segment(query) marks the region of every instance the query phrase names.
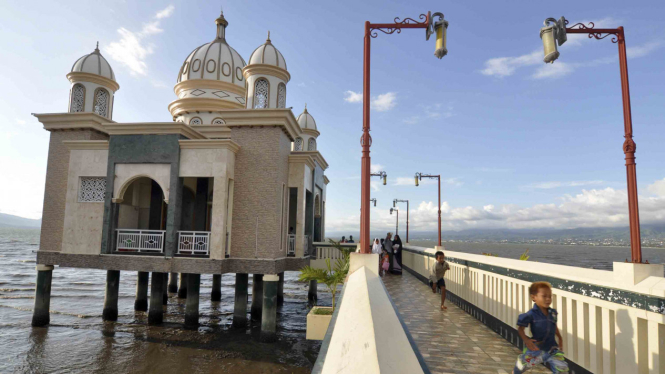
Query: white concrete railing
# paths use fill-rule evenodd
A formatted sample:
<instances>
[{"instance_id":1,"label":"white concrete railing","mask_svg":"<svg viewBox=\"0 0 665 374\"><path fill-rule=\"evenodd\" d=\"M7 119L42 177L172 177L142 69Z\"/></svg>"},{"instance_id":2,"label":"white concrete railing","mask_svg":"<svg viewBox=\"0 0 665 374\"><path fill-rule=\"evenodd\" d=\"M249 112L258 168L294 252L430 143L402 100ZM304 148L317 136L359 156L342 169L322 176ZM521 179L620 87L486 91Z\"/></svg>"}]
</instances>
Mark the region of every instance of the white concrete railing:
<instances>
[{"instance_id":1,"label":"white concrete railing","mask_svg":"<svg viewBox=\"0 0 665 374\"><path fill-rule=\"evenodd\" d=\"M295 245L296 243L294 234L289 234L288 237L288 243L287 252L287 256L295 256Z\"/></svg>"},{"instance_id":2,"label":"white concrete railing","mask_svg":"<svg viewBox=\"0 0 665 374\"><path fill-rule=\"evenodd\" d=\"M614 271L608 271L476 255L449 251L444 252L452 268L446 275L446 283L449 290L467 303L463 307L477 318L487 320L478 309L492 315L507 326L501 327L504 338L515 334L506 328L515 328L518 315L533 307L528 292L529 285L535 281L549 281L553 286L553 306L559 312L558 327L563 336L566 357L581 367L594 373L626 374L630 373L643 374L665 373L665 282L662 265L614 263ZM408 246L404 249L402 258L404 266L422 277L428 277L430 268L434 263L434 249Z\"/></svg>"},{"instance_id":3,"label":"white concrete railing","mask_svg":"<svg viewBox=\"0 0 665 374\"><path fill-rule=\"evenodd\" d=\"M164 241L165 230L142 230L120 229L116 229L117 234L116 251L121 252L140 252L163 253Z\"/></svg>"},{"instance_id":4,"label":"white concrete railing","mask_svg":"<svg viewBox=\"0 0 665 374\"><path fill-rule=\"evenodd\" d=\"M209 255L210 232L206 231L178 231L178 241L177 254L200 255Z\"/></svg>"},{"instance_id":5,"label":"white concrete railing","mask_svg":"<svg viewBox=\"0 0 665 374\"><path fill-rule=\"evenodd\" d=\"M351 254L349 275L344 286L312 372L314 374L340 373L344 374L369 373L399 374L403 373L416 374L429 372L423 359L382 282L378 274L378 254Z\"/></svg>"},{"instance_id":6,"label":"white concrete railing","mask_svg":"<svg viewBox=\"0 0 665 374\"><path fill-rule=\"evenodd\" d=\"M325 262L327 258L331 260L331 266L334 266L336 260L342 258L343 256L341 251L334 247L330 243L318 242L314 242L313 245L315 249L316 258L310 261L310 266L315 268L319 268L326 269L327 267ZM343 243L340 245L349 249L354 252L358 245L354 243Z\"/></svg>"}]
</instances>

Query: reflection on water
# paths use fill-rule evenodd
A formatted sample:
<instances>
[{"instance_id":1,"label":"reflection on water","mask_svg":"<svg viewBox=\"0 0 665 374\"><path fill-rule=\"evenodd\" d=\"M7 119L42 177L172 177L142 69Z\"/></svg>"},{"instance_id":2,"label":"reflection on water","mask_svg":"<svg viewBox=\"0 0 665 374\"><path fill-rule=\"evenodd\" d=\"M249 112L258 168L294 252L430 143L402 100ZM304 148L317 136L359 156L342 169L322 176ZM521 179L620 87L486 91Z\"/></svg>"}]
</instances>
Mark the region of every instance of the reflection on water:
<instances>
[{"instance_id":1,"label":"reflection on water","mask_svg":"<svg viewBox=\"0 0 665 374\"><path fill-rule=\"evenodd\" d=\"M136 281L136 272L122 272L119 297L119 316L117 322L102 322L101 317L104 295L105 272L99 270L56 268L53 273L51 308L51 324L43 329L30 327L34 295L34 251L38 250L39 230L0 229L0 350L3 358L0 362L0 372L43 373L124 373L128 372L145 373L309 373L320 348L320 342L305 340L307 306L307 285L296 282L297 272L286 272L284 286L285 304L277 310L278 340L274 343L260 343L260 321L244 329L232 329L234 274L225 274L222 278L222 299L219 303L210 301L212 275L202 275L200 310L200 328L193 330L183 329L185 301L171 294L162 326L147 326L147 313L133 311ZM330 305L330 297L321 286L319 292L320 304Z\"/></svg>"}]
</instances>

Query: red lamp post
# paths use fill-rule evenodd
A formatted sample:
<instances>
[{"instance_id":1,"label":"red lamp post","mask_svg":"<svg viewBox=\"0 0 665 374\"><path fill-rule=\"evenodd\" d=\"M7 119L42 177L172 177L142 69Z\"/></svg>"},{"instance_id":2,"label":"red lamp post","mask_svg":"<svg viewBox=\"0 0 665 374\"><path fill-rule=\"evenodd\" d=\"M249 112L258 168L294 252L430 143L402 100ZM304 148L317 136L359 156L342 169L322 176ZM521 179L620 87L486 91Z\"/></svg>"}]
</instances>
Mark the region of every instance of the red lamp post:
<instances>
[{"instance_id":1,"label":"red lamp post","mask_svg":"<svg viewBox=\"0 0 665 374\"><path fill-rule=\"evenodd\" d=\"M409 243L409 200L405 200L395 199L393 201L393 207L396 208L396 204L399 202L406 202L407 204L406 226L406 243Z\"/></svg>"},{"instance_id":2,"label":"red lamp post","mask_svg":"<svg viewBox=\"0 0 665 374\"><path fill-rule=\"evenodd\" d=\"M594 24L590 21L589 26L579 23L567 28L568 21L563 16L558 20L551 18L546 19L540 33L543 42L545 57L543 62L552 63L560 56L556 44L562 45L567 39L567 33L576 34L588 34L588 38L603 39L613 34L611 41L618 44L621 81L624 118L624 136L623 151L625 155L625 163L627 175L627 186L631 249L631 262L636 263L642 263L642 258L637 188L635 155L636 145L633 139L631 110L624 30L622 26L615 29L595 29Z\"/></svg>"},{"instance_id":3,"label":"red lamp post","mask_svg":"<svg viewBox=\"0 0 665 374\"><path fill-rule=\"evenodd\" d=\"M401 29L426 29L426 41L432 34L436 33L435 55L440 59L447 54L446 43L446 38L448 22L442 13L434 13L428 12L428 15L422 14L418 17L422 22L409 18L400 21L399 17L394 18L394 23L376 24L365 21L364 44L363 79L363 133L361 139L362 152L361 167L361 210L360 247L362 253L370 253L370 235L369 231L370 225L370 169L371 165L370 148L372 140L369 133L370 129L370 54L371 38L377 38L377 30L386 34L401 33ZM433 17L438 17L437 21L433 23Z\"/></svg>"},{"instance_id":4,"label":"red lamp post","mask_svg":"<svg viewBox=\"0 0 665 374\"><path fill-rule=\"evenodd\" d=\"M419 187L419 180L422 180L422 178L429 178L434 179L434 178L438 179L438 246L441 246L441 183L440 185L441 180L440 175L428 175L418 172L415 175L415 185Z\"/></svg>"}]
</instances>

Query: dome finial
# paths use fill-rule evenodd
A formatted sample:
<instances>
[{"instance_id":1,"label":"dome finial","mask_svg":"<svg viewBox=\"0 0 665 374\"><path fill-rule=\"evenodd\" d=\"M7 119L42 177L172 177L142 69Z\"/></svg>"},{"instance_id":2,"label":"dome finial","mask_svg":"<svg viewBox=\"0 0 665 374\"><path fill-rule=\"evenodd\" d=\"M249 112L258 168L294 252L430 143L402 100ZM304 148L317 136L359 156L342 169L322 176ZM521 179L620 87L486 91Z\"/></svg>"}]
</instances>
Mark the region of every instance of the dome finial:
<instances>
[{"instance_id":1,"label":"dome finial","mask_svg":"<svg viewBox=\"0 0 665 374\"><path fill-rule=\"evenodd\" d=\"M268 29L267 37L267 41L270 42L271 41L270 38L270 32Z\"/></svg>"},{"instance_id":2,"label":"dome finial","mask_svg":"<svg viewBox=\"0 0 665 374\"><path fill-rule=\"evenodd\" d=\"M95 52L99 52L99 43L97 40L96 45Z\"/></svg>"},{"instance_id":3,"label":"dome finial","mask_svg":"<svg viewBox=\"0 0 665 374\"><path fill-rule=\"evenodd\" d=\"M307 104L305 103L304 113L307 113Z\"/></svg>"},{"instance_id":4,"label":"dome finial","mask_svg":"<svg viewBox=\"0 0 665 374\"><path fill-rule=\"evenodd\" d=\"M217 34L216 38L219 39L225 39L225 29L228 25L228 21L225 18L223 14L223 10L222 10L219 17L214 21L217 25Z\"/></svg>"}]
</instances>

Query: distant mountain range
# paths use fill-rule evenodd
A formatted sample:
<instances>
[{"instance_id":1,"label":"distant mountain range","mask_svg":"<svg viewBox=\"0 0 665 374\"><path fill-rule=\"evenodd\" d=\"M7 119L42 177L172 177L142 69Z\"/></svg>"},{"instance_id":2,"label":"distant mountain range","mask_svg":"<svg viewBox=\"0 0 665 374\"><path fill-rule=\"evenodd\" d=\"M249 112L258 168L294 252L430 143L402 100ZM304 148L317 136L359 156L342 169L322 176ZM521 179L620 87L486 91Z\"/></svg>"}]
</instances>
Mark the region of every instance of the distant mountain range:
<instances>
[{"instance_id":1,"label":"distant mountain range","mask_svg":"<svg viewBox=\"0 0 665 374\"><path fill-rule=\"evenodd\" d=\"M30 219L4 213L0 213L0 227L23 228L41 228L41 219Z\"/></svg>"},{"instance_id":2,"label":"distant mountain range","mask_svg":"<svg viewBox=\"0 0 665 374\"><path fill-rule=\"evenodd\" d=\"M550 229L473 229L457 231L442 231L442 240L468 240L495 241L550 240L563 240L567 239L593 241L598 241L608 239L614 241L629 241L629 227L601 227L596 228ZM653 224L651 225L641 225L641 240L650 240L665 239L665 224ZM432 240L437 238L437 232L410 231L410 240ZM339 240L343 234L348 238L349 232L326 232L326 236ZM370 236L382 238L386 236L385 232L372 232ZM403 239L405 235L405 228L400 225L399 234ZM350 232L354 239L358 238L358 233Z\"/></svg>"}]
</instances>

